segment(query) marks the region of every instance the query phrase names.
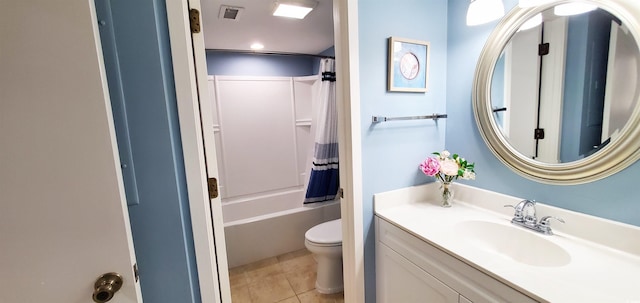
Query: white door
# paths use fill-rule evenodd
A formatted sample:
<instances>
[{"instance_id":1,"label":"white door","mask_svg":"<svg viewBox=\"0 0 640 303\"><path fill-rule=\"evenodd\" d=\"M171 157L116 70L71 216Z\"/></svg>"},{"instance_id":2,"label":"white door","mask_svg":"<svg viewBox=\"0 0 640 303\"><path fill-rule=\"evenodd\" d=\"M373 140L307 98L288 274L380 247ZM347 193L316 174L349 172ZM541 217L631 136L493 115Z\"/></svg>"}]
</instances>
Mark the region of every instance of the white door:
<instances>
[{"instance_id":1,"label":"white door","mask_svg":"<svg viewBox=\"0 0 640 303\"><path fill-rule=\"evenodd\" d=\"M619 25L612 20L606 83L603 119L602 142L614 137L617 133L623 129L633 112L636 100L635 96L637 87L638 76L640 68L640 59L638 56L638 49L635 40L625 25Z\"/></svg>"},{"instance_id":2,"label":"white door","mask_svg":"<svg viewBox=\"0 0 640 303\"><path fill-rule=\"evenodd\" d=\"M533 158L535 154L535 141L532 136L536 127L538 98L539 68L539 58L537 48L531 46L540 44L540 32L537 28L518 32L505 49L505 88L506 92L504 105L507 109L504 113L509 122L507 131L509 143L521 153L529 158Z\"/></svg>"},{"instance_id":3,"label":"white door","mask_svg":"<svg viewBox=\"0 0 640 303\"><path fill-rule=\"evenodd\" d=\"M0 1L0 206L0 302L92 302L95 279L103 273L116 272L123 277L123 285L110 302L142 302L139 286L134 277L135 260L112 119L93 0L29 1Z\"/></svg>"},{"instance_id":4,"label":"white door","mask_svg":"<svg viewBox=\"0 0 640 303\"><path fill-rule=\"evenodd\" d=\"M194 62L196 73L196 78L200 103L200 111L206 168L208 178L219 180L219 173L216 149L214 129L213 105L209 98L208 81L204 41L204 36L200 34L198 35L192 35L194 51ZM214 237L218 275L218 281L220 289L221 302L231 302L230 283L229 279L227 255L226 242L225 238L221 196L217 195L216 197L210 199L210 203ZM201 11L200 1L194 0L190 0L189 4L191 8L195 8Z\"/></svg>"}]
</instances>

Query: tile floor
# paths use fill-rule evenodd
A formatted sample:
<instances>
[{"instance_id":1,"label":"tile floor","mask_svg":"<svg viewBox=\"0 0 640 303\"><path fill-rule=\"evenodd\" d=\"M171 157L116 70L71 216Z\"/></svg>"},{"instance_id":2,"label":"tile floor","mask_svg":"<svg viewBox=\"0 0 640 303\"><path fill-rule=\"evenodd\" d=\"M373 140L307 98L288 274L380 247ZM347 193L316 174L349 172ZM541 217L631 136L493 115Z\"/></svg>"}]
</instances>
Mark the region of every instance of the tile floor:
<instances>
[{"instance_id":1,"label":"tile floor","mask_svg":"<svg viewBox=\"0 0 640 303\"><path fill-rule=\"evenodd\" d=\"M322 295L315 290L316 270L316 263L309 250L304 249L249 264L229 269L232 299L233 303L335 303L344 303L343 292L330 295Z\"/></svg>"}]
</instances>

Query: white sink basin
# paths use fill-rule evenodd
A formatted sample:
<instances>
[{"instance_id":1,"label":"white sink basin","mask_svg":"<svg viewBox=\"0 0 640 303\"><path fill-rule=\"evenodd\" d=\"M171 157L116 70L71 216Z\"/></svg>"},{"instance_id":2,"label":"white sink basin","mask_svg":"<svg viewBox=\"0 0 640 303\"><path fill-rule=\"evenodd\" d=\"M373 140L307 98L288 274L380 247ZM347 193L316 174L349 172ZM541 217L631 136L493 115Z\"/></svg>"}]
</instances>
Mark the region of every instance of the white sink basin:
<instances>
[{"instance_id":1,"label":"white sink basin","mask_svg":"<svg viewBox=\"0 0 640 303\"><path fill-rule=\"evenodd\" d=\"M504 257L528 265L542 267L560 267L569 264L571 258L565 249L545 238L550 236L542 235L519 226L502 224L486 221L464 221L455 225L454 232L463 240L465 244L486 252Z\"/></svg>"}]
</instances>

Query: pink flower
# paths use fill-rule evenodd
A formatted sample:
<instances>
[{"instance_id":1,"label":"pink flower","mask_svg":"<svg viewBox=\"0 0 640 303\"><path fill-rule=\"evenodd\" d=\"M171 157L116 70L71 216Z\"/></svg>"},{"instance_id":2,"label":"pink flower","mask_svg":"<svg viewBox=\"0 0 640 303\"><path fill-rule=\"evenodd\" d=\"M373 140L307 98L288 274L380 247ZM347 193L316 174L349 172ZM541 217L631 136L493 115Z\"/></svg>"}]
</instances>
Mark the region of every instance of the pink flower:
<instances>
[{"instance_id":1,"label":"pink flower","mask_svg":"<svg viewBox=\"0 0 640 303\"><path fill-rule=\"evenodd\" d=\"M426 175L430 176L434 176L439 172L440 166L440 162L435 158L426 158L419 166L420 170Z\"/></svg>"},{"instance_id":2,"label":"pink flower","mask_svg":"<svg viewBox=\"0 0 640 303\"><path fill-rule=\"evenodd\" d=\"M440 161L440 168L443 173L448 176L457 176L459 167L457 162L454 160L450 159L447 159Z\"/></svg>"}]
</instances>

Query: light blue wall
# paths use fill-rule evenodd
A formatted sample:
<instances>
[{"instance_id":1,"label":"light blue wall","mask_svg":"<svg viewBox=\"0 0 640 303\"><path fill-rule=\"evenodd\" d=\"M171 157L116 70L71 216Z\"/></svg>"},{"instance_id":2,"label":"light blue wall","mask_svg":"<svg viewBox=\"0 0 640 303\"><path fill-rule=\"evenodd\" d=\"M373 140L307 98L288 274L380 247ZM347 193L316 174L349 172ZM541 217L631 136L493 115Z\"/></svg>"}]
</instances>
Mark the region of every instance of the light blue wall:
<instances>
[{"instance_id":1,"label":"light blue wall","mask_svg":"<svg viewBox=\"0 0 640 303\"><path fill-rule=\"evenodd\" d=\"M101 36L110 91L114 109L119 146L123 161L133 161L137 173L125 179L128 201L137 200L138 204L129 206L129 212L134 244L139 269L142 294L146 302L163 303L200 303L200 296L193 243L180 136L165 5L164 0L96 0L98 18L102 21ZM122 136L127 130L130 140L129 146L120 145ZM133 194L132 185L137 191L137 196Z\"/></svg>"},{"instance_id":2,"label":"light blue wall","mask_svg":"<svg viewBox=\"0 0 640 303\"><path fill-rule=\"evenodd\" d=\"M268 55L235 53L208 51L206 52L208 75L215 75L254 76L281 76L290 77L305 76L317 74L317 70L314 70L314 64L315 60L313 57L301 56Z\"/></svg>"},{"instance_id":3,"label":"light blue wall","mask_svg":"<svg viewBox=\"0 0 640 303\"><path fill-rule=\"evenodd\" d=\"M640 189L637 184L640 177L640 163L635 164L621 172L606 179L582 185L564 186L546 185L534 182L519 176L500 163L486 146L477 129L472 110L471 91L476 62L487 37L497 23L472 27L465 26L465 17L468 1L462 0L449 0L448 5L448 28L447 108L449 116L446 134L448 148L476 162L477 180L466 182L471 185L520 197L535 199L547 204L618 221L640 226L640 205L639 201ZM515 5L516 1L504 1L508 10Z\"/></svg>"},{"instance_id":4,"label":"light blue wall","mask_svg":"<svg viewBox=\"0 0 640 303\"><path fill-rule=\"evenodd\" d=\"M318 54L319 55L324 56L335 57L335 49L333 46L325 50ZM315 58L313 64L312 71L314 71L314 75L315 74L319 72L320 58Z\"/></svg>"},{"instance_id":5,"label":"light blue wall","mask_svg":"<svg viewBox=\"0 0 640 303\"><path fill-rule=\"evenodd\" d=\"M360 82L362 134L363 189L365 277L366 302L375 302L375 237L373 225L373 194L432 181L418 170L419 163L431 153L444 149L445 129L450 122L445 119L436 123L431 120L388 122L377 125L371 125L371 115L394 116L408 116L447 112L446 99L447 25L447 2L442 0L406 0L398 1L360 0L358 9ZM425 93L409 93L387 92L387 39L391 36L429 41L431 47L429 73L429 91Z\"/></svg>"}]
</instances>

